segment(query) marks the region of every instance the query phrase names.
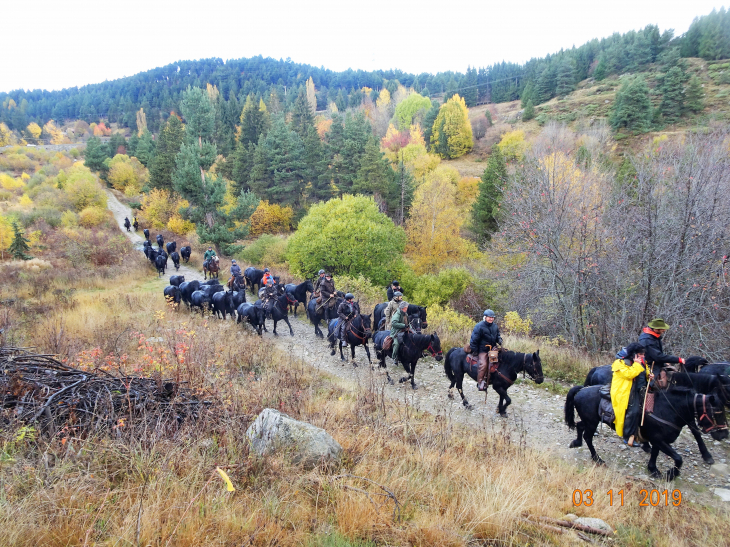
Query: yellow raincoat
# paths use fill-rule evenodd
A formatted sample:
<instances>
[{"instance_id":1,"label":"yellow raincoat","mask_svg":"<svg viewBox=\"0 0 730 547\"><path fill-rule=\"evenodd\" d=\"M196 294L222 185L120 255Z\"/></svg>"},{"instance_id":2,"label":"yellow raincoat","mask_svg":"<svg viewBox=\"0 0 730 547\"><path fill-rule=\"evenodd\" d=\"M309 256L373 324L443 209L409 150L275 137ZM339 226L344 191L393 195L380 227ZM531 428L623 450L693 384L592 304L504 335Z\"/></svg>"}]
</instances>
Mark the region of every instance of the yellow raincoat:
<instances>
[{"instance_id":1,"label":"yellow raincoat","mask_svg":"<svg viewBox=\"0 0 730 547\"><path fill-rule=\"evenodd\" d=\"M623 438L623 429L626 410L628 406L633 379L647 370L642 364L634 362L629 365L622 359L616 359L612 365L612 369L611 400L615 416L615 429L617 434Z\"/></svg>"}]
</instances>

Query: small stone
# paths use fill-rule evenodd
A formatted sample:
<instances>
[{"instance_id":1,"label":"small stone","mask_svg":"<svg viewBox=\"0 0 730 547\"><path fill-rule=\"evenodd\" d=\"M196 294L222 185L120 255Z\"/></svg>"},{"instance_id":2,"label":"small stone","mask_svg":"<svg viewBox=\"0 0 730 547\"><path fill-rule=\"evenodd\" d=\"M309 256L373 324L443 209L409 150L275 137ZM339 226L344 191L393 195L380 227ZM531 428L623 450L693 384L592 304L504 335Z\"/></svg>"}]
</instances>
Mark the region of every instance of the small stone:
<instances>
[{"instance_id":1,"label":"small stone","mask_svg":"<svg viewBox=\"0 0 730 547\"><path fill-rule=\"evenodd\" d=\"M563 520L574 522L578 519L577 515L571 513L567 513L569 514L564 515Z\"/></svg>"},{"instance_id":2,"label":"small stone","mask_svg":"<svg viewBox=\"0 0 730 547\"><path fill-rule=\"evenodd\" d=\"M615 530L604 521L602 519L585 517L580 517L575 520L575 523L591 527L613 534Z\"/></svg>"},{"instance_id":3,"label":"small stone","mask_svg":"<svg viewBox=\"0 0 730 547\"><path fill-rule=\"evenodd\" d=\"M714 488L714 494L718 496L721 500L726 502L730 502L730 490L721 488Z\"/></svg>"}]
</instances>

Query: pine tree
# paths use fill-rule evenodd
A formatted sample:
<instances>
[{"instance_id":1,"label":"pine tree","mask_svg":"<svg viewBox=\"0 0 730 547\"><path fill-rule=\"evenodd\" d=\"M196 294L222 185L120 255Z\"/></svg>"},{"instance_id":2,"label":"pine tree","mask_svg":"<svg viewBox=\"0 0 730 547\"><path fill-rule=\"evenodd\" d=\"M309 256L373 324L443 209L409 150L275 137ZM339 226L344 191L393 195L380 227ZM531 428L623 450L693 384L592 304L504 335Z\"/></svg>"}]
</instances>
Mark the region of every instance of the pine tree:
<instances>
[{"instance_id":1,"label":"pine tree","mask_svg":"<svg viewBox=\"0 0 730 547\"><path fill-rule=\"evenodd\" d=\"M522 121L527 121L531 120L535 118L535 109L532 100L528 100L527 104L524 109L522 117Z\"/></svg>"},{"instance_id":2,"label":"pine tree","mask_svg":"<svg viewBox=\"0 0 730 547\"><path fill-rule=\"evenodd\" d=\"M606 60L606 56L602 53L599 58L593 73L593 76L596 81L602 81L607 75L608 64Z\"/></svg>"},{"instance_id":3,"label":"pine tree","mask_svg":"<svg viewBox=\"0 0 730 547\"><path fill-rule=\"evenodd\" d=\"M145 128L136 145L134 155L145 167L149 167L154 157L155 151L155 143L150 132Z\"/></svg>"},{"instance_id":4,"label":"pine tree","mask_svg":"<svg viewBox=\"0 0 730 547\"><path fill-rule=\"evenodd\" d=\"M258 102L253 94L249 94L246 99L245 103L240 115L240 135L238 145L247 149L250 143L257 144L260 137L268 131L270 124L270 119L265 104L260 99Z\"/></svg>"},{"instance_id":5,"label":"pine tree","mask_svg":"<svg viewBox=\"0 0 730 547\"><path fill-rule=\"evenodd\" d=\"M499 209L504 189L507 182L507 167L499 147L495 145L489 158L487 166L481 178L477 198L472 207L472 228L477 237L480 244L484 244L490 240L492 235L498 228Z\"/></svg>"},{"instance_id":6,"label":"pine tree","mask_svg":"<svg viewBox=\"0 0 730 547\"><path fill-rule=\"evenodd\" d=\"M465 76L462 80L461 86L461 91L467 107L475 107L478 101L477 74L477 70L469 66Z\"/></svg>"},{"instance_id":7,"label":"pine tree","mask_svg":"<svg viewBox=\"0 0 730 547\"><path fill-rule=\"evenodd\" d=\"M705 93L700 79L696 76L692 76L685 92L685 105L688 110L694 113L701 112L704 108L704 101Z\"/></svg>"},{"instance_id":8,"label":"pine tree","mask_svg":"<svg viewBox=\"0 0 730 547\"><path fill-rule=\"evenodd\" d=\"M331 189L327 184L323 184L320 175L323 168L324 154L324 147L317 131L314 127L310 127L303 140L303 160L305 165L304 174L304 178L307 189L307 194L310 199L319 200L326 200L332 197Z\"/></svg>"},{"instance_id":9,"label":"pine tree","mask_svg":"<svg viewBox=\"0 0 730 547\"><path fill-rule=\"evenodd\" d=\"M527 82L521 94L521 104L524 109L529 102L533 101L534 87L532 80Z\"/></svg>"},{"instance_id":10,"label":"pine tree","mask_svg":"<svg viewBox=\"0 0 730 547\"><path fill-rule=\"evenodd\" d=\"M107 146L101 142L101 140L97 137L91 137L87 142L85 153L85 166L94 171L105 171L104 161L109 158Z\"/></svg>"},{"instance_id":11,"label":"pine tree","mask_svg":"<svg viewBox=\"0 0 730 547\"><path fill-rule=\"evenodd\" d=\"M151 162L150 171L150 186L171 191L173 187L172 175L175 170L176 166L175 158L179 152L185 136L185 128L180 119L175 113L172 113L166 123L159 135L155 156Z\"/></svg>"},{"instance_id":12,"label":"pine tree","mask_svg":"<svg viewBox=\"0 0 730 547\"><path fill-rule=\"evenodd\" d=\"M556 94L560 96L564 96L572 92L575 87L575 69L572 61L566 57L560 64L559 67L556 79Z\"/></svg>"},{"instance_id":13,"label":"pine tree","mask_svg":"<svg viewBox=\"0 0 730 547\"><path fill-rule=\"evenodd\" d=\"M126 153L126 148L127 142L123 134L119 133L115 133L111 135L110 139L107 144L108 149L107 154L109 158L113 158L116 154L120 153L122 154Z\"/></svg>"},{"instance_id":14,"label":"pine tree","mask_svg":"<svg viewBox=\"0 0 730 547\"><path fill-rule=\"evenodd\" d=\"M305 91L304 89L301 89L294 103L292 113L292 129L301 137L307 134L308 128L312 126L314 121L313 113Z\"/></svg>"},{"instance_id":15,"label":"pine tree","mask_svg":"<svg viewBox=\"0 0 730 547\"><path fill-rule=\"evenodd\" d=\"M652 118L652 110L648 86L642 77L638 76L624 82L617 94L609 116L609 122L614 129L625 128L637 133L648 131L650 122Z\"/></svg>"},{"instance_id":16,"label":"pine tree","mask_svg":"<svg viewBox=\"0 0 730 547\"><path fill-rule=\"evenodd\" d=\"M8 250L13 257L18 260L30 260L32 257L27 254L30 250L27 239L24 238L23 232L21 232L17 222L13 222L12 226L14 234L12 242L8 249Z\"/></svg>"},{"instance_id":17,"label":"pine tree","mask_svg":"<svg viewBox=\"0 0 730 547\"><path fill-rule=\"evenodd\" d=\"M630 62L630 69L635 70L640 69L652 62L652 55L651 44L645 36L643 32L638 32L636 36L633 44L629 51L631 61Z\"/></svg>"},{"instance_id":18,"label":"pine tree","mask_svg":"<svg viewBox=\"0 0 730 547\"><path fill-rule=\"evenodd\" d=\"M664 79L661 88L663 95L660 108L665 120L669 123L675 123L682 116L684 109L684 94L683 89L684 73L677 67L673 67L664 75Z\"/></svg>"},{"instance_id":19,"label":"pine tree","mask_svg":"<svg viewBox=\"0 0 730 547\"><path fill-rule=\"evenodd\" d=\"M424 139L430 151L431 148L431 139L433 132L433 126L438 116L439 111L440 107L435 101L432 101L432 107L427 112L424 119Z\"/></svg>"},{"instance_id":20,"label":"pine tree","mask_svg":"<svg viewBox=\"0 0 730 547\"><path fill-rule=\"evenodd\" d=\"M352 191L356 193L371 194L375 199L376 203L386 203L389 210L393 209L397 189L395 185L394 174L389 162L384 156L376 139L371 136L366 145L360 161L360 167L353 182Z\"/></svg>"}]
</instances>

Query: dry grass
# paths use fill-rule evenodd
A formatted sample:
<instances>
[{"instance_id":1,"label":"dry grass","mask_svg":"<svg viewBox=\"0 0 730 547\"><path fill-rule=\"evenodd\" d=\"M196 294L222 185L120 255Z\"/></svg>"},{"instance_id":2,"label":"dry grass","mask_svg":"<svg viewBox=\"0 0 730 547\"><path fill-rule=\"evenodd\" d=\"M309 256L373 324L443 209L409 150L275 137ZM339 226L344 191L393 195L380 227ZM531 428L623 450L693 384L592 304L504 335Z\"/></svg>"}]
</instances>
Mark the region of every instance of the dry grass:
<instances>
[{"instance_id":1,"label":"dry grass","mask_svg":"<svg viewBox=\"0 0 730 547\"><path fill-rule=\"evenodd\" d=\"M206 389L223 405L219 418L164 435L154 432L136 438L76 438L72 435L19 441L15 430L2 429L0 545L178 545L362 545L364 539L376 545L465 545L567 544L570 536L557 536L519 520L523 514L558 517L567 512L600 517L618 528L622 545L724 545L727 512L708 511L685 502L681 507L639 508L639 489L647 486L604 468L575 468L550 454L527 449L518 431L485 427L470 431L454 423L450 414L429 415L387 398L377 379L353 387L322 375L233 323L208 320L168 309L153 285L135 276L130 272L80 291L56 319L63 319L68 338L80 336L82 347L74 357L88 360L87 366L110 366L150 374L156 371ZM325 428L344 446L346 456L341 468L305 472L282 457L259 458L249 454L244 431L263 407L276 407L295 417ZM333 478L343 474L365 477L388 488L399 499L401 519L394 521L392 503L353 489L379 490L359 480ZM576 487L600 493L592 507L572 508L571 495ZM610 507L604 493L612 488L626 491L626 505ZM217 465L227 469L237 490L228 494L214 470ZM45 328L27 332L27 341L42 346ZM175 359L179 342L189 344L183 359ZM99 356L87 352L99 344L106 348ZM511 346L530 342L514 339ZM132 325L135 335L123 331Z\"/></svg>"}]
</instances>

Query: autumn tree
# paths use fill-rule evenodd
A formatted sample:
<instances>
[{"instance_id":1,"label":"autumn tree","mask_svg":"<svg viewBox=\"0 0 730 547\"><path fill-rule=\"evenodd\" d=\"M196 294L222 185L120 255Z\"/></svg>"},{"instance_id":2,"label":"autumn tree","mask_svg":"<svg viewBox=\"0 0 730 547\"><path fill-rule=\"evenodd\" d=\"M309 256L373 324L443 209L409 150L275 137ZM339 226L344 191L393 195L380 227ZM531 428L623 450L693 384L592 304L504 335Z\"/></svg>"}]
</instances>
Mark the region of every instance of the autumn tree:
<instances>
[{"instance_id":1,"label":"autumn tree","mask_svg":"<svg viewBox=\"0 0 730 547\"><path fill-rule=\"evenodd\" d=\"M0 123L0 146L5 146L9 145L13 143L15 139L12 132L5 123Z\"/></svg>"},{"instance_id":2,"label":"autumn tree","mask_svg":"<svg viewBox=\"0 0 730 547\"><path fill-rule=\"evenodd\" d=\"M426 114L432 105L430 99L424 97L417 93L412 93L402 101L396 105L394 113L393 119L398 129L406 130L412 125L418 123L423 123Z\"/></svg>"},{"instance_id":3,"label":"autumn tree","mask_svg":"<svg viewBox=\"0 0 730 547\"><path fill-rule=\"evenodd\" d=\"M27 126L26 131L28 137L36 141L41 137L42 129L36 122L32 122Z\"/></svg>"},{"instance_id":4,"label":"autumn tree","mask_svg":"<svg viewBox=\"0 0 730 547\"><path fill-rule=\"evenodd\" d=\"M142 135L147 129L147 125L146 116L142 107L136 113L136 119L137 133L138 137L142 137Z\"/></svg>"},{"instance_id":5,"label":"autumn tree","mask_svg":"<svg viewBox=\"0 0 730 547\"><path fill-rule=\"evenodd\" d=\"M130 196L132 196L140 193L141 189L149 180L149 172L136 157L132 157L122 154L117 154L108 164L109 170L107 179L114 188Z\"/></svg>"},{"instance_id":6,"label":"autumn tree","mask_svg":"<svg viewBox=\"0 0 730 547\"><path fill-rule=\"evenodd\" d=\"M406 222L406 232L408 239L406 254L416 274L435 273L445 265L458 262L469 254L469 245L461 236L460 231L466 218L459 213L456 201L457 185L459 177L458 172L450 168L439 167L416 190L410 216Z\"/></svg>"},{"instance_id":7,"label":"autumn tree","mask_svg":"<svg viewBox=\"0 0 730 547\"><path fill-rule=\"evenodd\" d=\"M457 93L440 108L432 129L431 142L438 154L445 158L457 158L469 152L473 146L473 136L467 108L465 102L459 95Z\"/></svg>"},{"instance_id":8,"label":"autumn tree","mask_svg":"<svg viewBox=\"0 0 730 547\"><path fill-rule=\"evenodd\" d=\"M277 234L287 232L291 229L291 224L293 216L293 209L288 206L283 207L277 204L271 204L266 200L262 200L250 218L250 235L255 236L263 234Z\"/></svg>"}]
</instances>

